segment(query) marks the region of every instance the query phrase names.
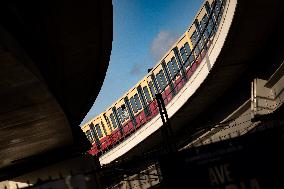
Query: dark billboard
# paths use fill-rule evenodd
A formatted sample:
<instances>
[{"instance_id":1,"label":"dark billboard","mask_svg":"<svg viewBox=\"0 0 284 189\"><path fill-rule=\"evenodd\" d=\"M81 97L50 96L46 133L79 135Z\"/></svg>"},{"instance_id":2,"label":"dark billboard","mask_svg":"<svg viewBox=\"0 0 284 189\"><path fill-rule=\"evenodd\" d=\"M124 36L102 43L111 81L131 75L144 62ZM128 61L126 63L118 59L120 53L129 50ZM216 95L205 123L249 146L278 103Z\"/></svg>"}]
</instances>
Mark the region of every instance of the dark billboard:
<instances>
[{"instance_id":1,"label":"dark billboard","mask_svg":"<svg viewBox=\"0 0 284 189\"><path fill-rule=\"evenodd\" d=\"M236 138L223 141L180 152L166 156L160 160L164 188L180 188L203 189L271 189L284 188L283 160L283 131L282 127L271 129L267 129L264 131L259 131Z\"/></svg>"}]
</instances>

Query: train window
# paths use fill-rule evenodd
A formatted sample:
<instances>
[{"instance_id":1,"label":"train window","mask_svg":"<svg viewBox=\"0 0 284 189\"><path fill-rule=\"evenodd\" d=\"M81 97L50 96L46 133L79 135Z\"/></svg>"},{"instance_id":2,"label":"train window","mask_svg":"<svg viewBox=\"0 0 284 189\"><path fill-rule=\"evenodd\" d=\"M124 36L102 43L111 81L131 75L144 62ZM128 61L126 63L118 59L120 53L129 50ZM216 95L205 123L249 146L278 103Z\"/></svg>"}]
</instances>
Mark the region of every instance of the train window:
<instances>
[{"instance_id":1,"label":"train window","mask_svg":"<svg viewBox=\"0 0 284 189\"><path fill-rule=\"evenodd\" d=\"M138 94L135 94L134 96L135 102L137 106L138 110L142 109L142 106L138 96Z\"/></svg>"},{"instance_id":2,"label":"train window","mask_svg":"<svg viewBox=\"0 0 284 189\"><path fill-rule=\"evenodd\" d=\"M108 128L112 131L112 128L110 122L108 118L104 113L103 116L105 119L107 123Z\"/></svg>"},{"instance_id":3,"label":"train window","mask_svg":"<svg viewBox=\"0 0 284 189\"><path fill-rule=\"evenodd\" d=\"M131 97L130 99L130 103L134 112L135 113L139 112L138 111L134 98L135 97Z\"/></svg>"},{"instance_id":4,"label":"train window","mask_svg":"<svg viewBox=\"0 0 284 189\"><path fill-rule=\"evenodd\" d=\"M221 9L221 1L219 0L215 0L216 4L214 8L213 6L214 6L214 1L211 6L211 7L215 9L214 10L215 20L217 22L217 26L218 25L221 19L221 14L223 13L219 11L223 11ZM213 29L215 30L217 28ZM217 31L215 31L213 31L215 32Z\"/></svg>"},{"instance_id":5,"label":"train window","mask_svg":"<svg viewBox=\"0 0 284 189\"><path fill-rule=\"evenodd\" d=\"M179 71L178 65L174 56L171 60L172 66L176 73Z\"/></svg>"},{"instance_id":6,"label":"train window","mask_svg":"<svg viewBox=\"0 0 284 189\"><path fill-rule=\"evenodd\" d=\"M210 19L210 23L208 23L206 30L205 28L204 35L206 41L209 37L210 33L212 29L211 21ZM203 31L208 21L208 17L207 14L205 14L202 19L201 24L200 22L201 30L202 31Z\"/></svg>"},{"instance_id":7,"label":"train window","mask_svg":"<svg viewBox=\"0 0 284 189\"><path fill-rule=\"evenodd\" d=\"M121 106L124 118L124 119L128 119L129 118L129 114L127 109L126 108L125 104L124 104Z\"/></svg>"},{"instance_id":8,"label":"train window","mask_svg":"<svg viewBox=\"0 0 284 189\"><path fill-rule=\"evenodd\" d=\"M110 117L114 130L117 126L116 121L115 121L113 113L111 113L110 116Z\"/></svg>"},{"instance_id":9,"label":"train window","mask_svg":"<svg viewBox=\"0 0 284 189\"><path fill-rule=\"evenodd\" d=\"M156 76L156 80L159 88L159 92L162 92L163 90L163 86L160 79L159 73L157 73Z\"/></svg>"},{"instance_id":10,"label":"train window","mask_svg":"<svg viewBox=\"0 0 284 189\"><path fill-rule=\"evenodd\" d=\"M187 41L184 45L185 51L186 49L187 57L190 55L189 59L189 63L192 63L194 60L194 56L191 52L190 46L189 45Z\"/></svg>"},{"instance_id":11,"label":"train window","mask_svg":"<svg viewBox=\"0 0 284 189\"><path fill-rule=\"evenodd\" d=\"M99 124L96 124L95 126L96 132L98 137L101 138L103 135L100 127Z\"/></svg>"},{"instance_id":12,"label":"train window","mask_svg":"<svg viewBox=\"0 0 284 189\"><path fill-rule=\"evenodd\" d=\"M186 51L184 47L181 47L180 52L181 56L183 60L183 62L185 65L186 66L190 65L189 64L189 60L188 59L187 61L188 57L186 53Z\"/></svg>"},{"instance_id":13,"label":"train window","mask_svg":"<svg viewBox=\"0 0 284 189\"><path fill-rule=\"evenodd\" d=\"M96 132L93 124L91 122L90 127L90 131L92 132L90 132L92 136L93 140L95 140L97 135L96 136Z\"/></svg>"},{"instance_id":14,"label":"train window","mask_svg":"<svg viewBox=\"0 0 284 189\"><path fill-rule=\"evenodd\" d=\"M152 102L151 101L151 99L147 86L144 86L143 89L143 91L148 103Z\"/></svg>"},{"instance_id":15,"label":"train window","mask_svg":"<svg viewBox=\"0 0 284 189\"><path fill-rule=\"evenodd\" d=\"M160 78L164 85L165 88L168 83L167 80L165 76L165 74L163 70L160 70Z\"/></svg>"},{"instance_id":16,"label":"train window","mask_svg":"<svg viewBox=\"0 0 284 189\"><path fill-rule=\"evenodd\" d=\"M125 106L124 103L122 106L117 109L119 120L120 118L121 123L122 123L126 120L127 120L129 116Z\"/></svg>"},{"instance_id":17,"label":"train window","mask_svg":"<svg viewBox=\"0 0 284 189\"><path fill-rule=\"evenodd\" d=\"M215 10L215 15L217 16L219 14L219 16L217 20L218 22L219 23L221 15L219 13L221 8L221 1L219 0L214 0L216 1Z\"/></svg>"},{"instance_id":18,"label":"train window","mask_svg":"<svg viewBox=\"0 0 284 189\"><path fill-rule=\"evenodd\" d=\"M122 109L120 106L117 110L118 117L122 124L124 122L124 118L123 114Z\"/></svg>"},{"instance_id":19,"label":"train window","mask_svg":"<svg viewBox=\"0 0 284 189\"><path fill-rule=\"evenodd\" d=\"M86 136L88 140L92 143L93 143L92 135L90 131L91 130L87 130L86 132Z\"/></svg>"},{"instance_id":20,"label":"train window","mask_svg":"<svg viewBox=\"0 0 284 189\"><path fill-rule=\"evenodd\" d=\"M164 74L162 68L156 76L156 78L158 82L161 92L164 90L167 84L167 82Z\"/></svg>"},{"instance_id":21,"label":"train window","mask_svg":"<svg viewBox=\"0 0 284 189\"><path fill-rule=\"evenodd\" d=\"M167 64L167 66L170 72L171 78L175 78L173 77L177 76L177 74L179 70L175 57L173 57L172 56L171 61L170 60Z\"/></svg>"},{"instance_id":22,"label":"train window","mask_svg":"<svg viewBox=\"0 0 284 189\"><path fill-rule=\"evenodd\" d=\"M190 38L191 38L191 41L194 47L196 44L198 39L198 35L196 31L194 31Z\"/></svg>"},{"instance_id":23,"label":"train window","mask_svg":"<svg viewBox=\"0 0 284 189\"><path fill-rule=\"evenodd\" d=\"M105 135L107 135L107 134L104 123L101 121L101 124Z\"/></svg>"},{"instance_id":24,"label":"train window","mask_svg":"<svg viewBox=\"0 0 284 189\"><path fill-rule=\"evenodd\" d=\"M199 38L198 34L195 30L190 38L193 45L194 47L196 45ZM198 55L200 50L199 47L199 46L198 44L195 48L195 52L197 56Z\"/></svg>"},{"instance_id":25,"label":"train window","mask_svg":"<svg viewBox=\"0 0 284 189\"><path fill-rule=\"evenodd\" d=\"M155 90L153 84L153 83L151 80L148 84L149 87L152 95L154 98L156 93L155 92Z\"/></svg>"},{"instance_id":26,"label":"train window","mask_svg":"<svg viewBox=\"0 0 284 189\"><path fill-rule=\"evenodd\" d=\"M167 64L167 66L169 70L171 78L173 79L175 75L175 70L173 69L171 61L170 60Z\"/></svg>"}]
</instances>

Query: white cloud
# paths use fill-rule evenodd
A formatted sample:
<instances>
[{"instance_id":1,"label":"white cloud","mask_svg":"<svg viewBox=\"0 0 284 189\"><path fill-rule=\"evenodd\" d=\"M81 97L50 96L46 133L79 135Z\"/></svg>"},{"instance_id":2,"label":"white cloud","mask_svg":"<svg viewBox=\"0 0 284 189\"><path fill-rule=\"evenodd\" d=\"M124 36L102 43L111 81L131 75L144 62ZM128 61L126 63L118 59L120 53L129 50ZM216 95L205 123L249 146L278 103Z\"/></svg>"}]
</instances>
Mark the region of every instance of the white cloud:
<instances>
[{"instance_id":1,"label":"white cloud","mask_svg":"<svg viewBox=\"0 0 284 189\"><path fill-rule=\"evenodd\" d=\"M169 49L176 41L178 37L177 34L176 34L173 32L165 30L161 30L158 34L154 39L151 46L151 52L155 60L159 60Z\"/></svg>"}]
</instances>

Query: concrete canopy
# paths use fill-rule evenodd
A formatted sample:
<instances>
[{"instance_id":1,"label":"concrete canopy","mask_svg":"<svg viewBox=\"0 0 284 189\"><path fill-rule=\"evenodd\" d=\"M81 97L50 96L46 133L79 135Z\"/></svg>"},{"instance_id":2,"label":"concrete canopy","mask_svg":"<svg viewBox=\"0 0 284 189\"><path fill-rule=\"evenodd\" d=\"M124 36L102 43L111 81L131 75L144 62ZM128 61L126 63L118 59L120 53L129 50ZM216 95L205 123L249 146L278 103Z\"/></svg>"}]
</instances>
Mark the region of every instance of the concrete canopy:
<instances>
[{"instance_id":1,"label":"concrete canopy","mask_svg":"<svg viewBox=\"0 0 284 189\"><path fill-rule=\"evenodd\" d=\"M89 0L81 1L71 0L50 1L46 0L40 1L33 0L27 1L14 1L0 2L0 138L0 178L15 176L21 172L70 156L76 153L81 153L89 148L89 143L79 127L80 123L91 107L101 88L108 65L111 51L113 27L112 23L113 17L111 0L103 0L95 1Z\"/></svg>"}]
</instances>

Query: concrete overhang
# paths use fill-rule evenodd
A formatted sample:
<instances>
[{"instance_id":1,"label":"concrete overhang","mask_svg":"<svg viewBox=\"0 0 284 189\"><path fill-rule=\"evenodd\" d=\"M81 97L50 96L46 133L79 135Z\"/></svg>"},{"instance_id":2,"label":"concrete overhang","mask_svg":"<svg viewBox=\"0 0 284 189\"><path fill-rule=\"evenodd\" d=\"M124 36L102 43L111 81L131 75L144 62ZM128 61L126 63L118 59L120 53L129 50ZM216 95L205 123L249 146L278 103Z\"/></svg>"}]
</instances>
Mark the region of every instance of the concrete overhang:
<instances>
[{"instance_id":1,"label":"concrete overhang","mask_svg":"<svg viewBox=\"0 0 284 189\"><path fill-rule=\"evenodd\" d=\"M46 0L40 1L33 0L27 1L18 1L4 1L0 3L0 178L3 179L18 175L26 171L54 162L58 161L89 149L90 145L80 128L79 125L93 104L102 86L108 65L112 46L113 28L113 13L111 0L104 0L94 1L90 0L82 1L71 1L67 0L51 1Z\"/></svg>"}]
</instances>

